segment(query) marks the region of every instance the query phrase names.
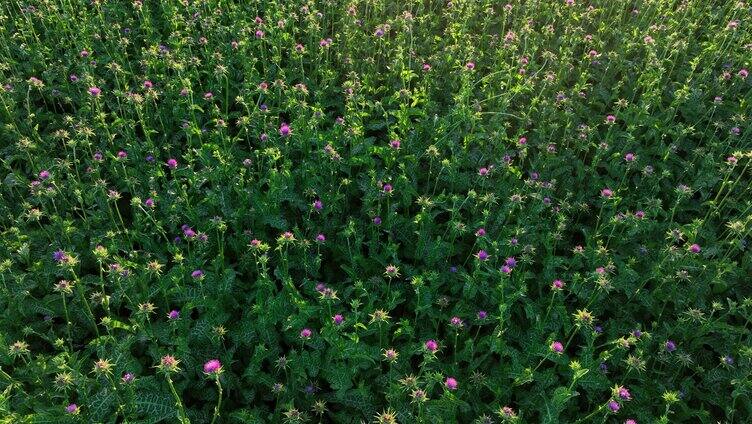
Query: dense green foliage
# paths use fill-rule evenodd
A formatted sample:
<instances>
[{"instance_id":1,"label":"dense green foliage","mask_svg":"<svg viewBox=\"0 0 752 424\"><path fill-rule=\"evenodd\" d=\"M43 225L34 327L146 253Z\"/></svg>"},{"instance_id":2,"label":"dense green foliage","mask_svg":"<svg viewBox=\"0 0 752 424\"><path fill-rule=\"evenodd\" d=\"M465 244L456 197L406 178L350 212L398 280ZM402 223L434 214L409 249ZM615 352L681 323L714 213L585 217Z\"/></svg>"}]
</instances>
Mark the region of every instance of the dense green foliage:
<instances>
[{"instance_id":1,"label":"dense green foliage","mask_svg":"<svg viewBox=\"0 0 752 424\"><path fill-rule=\"evenodd\" d=\"M332 1L228 0L6 0L0 10L0 283L0 423L260 423L264 422L535 423L739 423L752 421L752 257L749 246L752 217L750 118L752 49L751 7L743 2L562 0L497 2L488 0Z\"/></svg>"}]
</instances>

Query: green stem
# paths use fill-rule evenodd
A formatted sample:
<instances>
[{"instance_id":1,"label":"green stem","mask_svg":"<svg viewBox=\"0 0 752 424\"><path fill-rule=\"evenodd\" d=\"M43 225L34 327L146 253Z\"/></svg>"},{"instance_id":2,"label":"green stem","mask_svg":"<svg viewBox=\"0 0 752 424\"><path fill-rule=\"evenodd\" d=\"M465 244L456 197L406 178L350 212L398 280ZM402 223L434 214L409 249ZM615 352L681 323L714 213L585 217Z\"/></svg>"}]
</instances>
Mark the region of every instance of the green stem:
<instances>
[{"instance_id":1,"label":"green stem","mask_svg":"<svg viewBox=\"0 0 752 424\"><path fill-rule=\"evenodd\" d=\"M219 416L221 407L223 391L220 381L219 376L217 373L216 378L216 384L218 388L218 401L216 406L214 410L214 414L212 419L211 424L214 424L216 420Z\"/></svg>"},{"instance_id":2,"label":"green stem","mask_svg":"<svg viewBox=\"0 0 752 424\"><path fill-rule=\"evenodd\" d=\"M178 409L178 418L181 424L190 424L190 420L187 418L181 398L178 395L170 376L168 374L166 378L171 391L176 402L176 406Z\"/></svg>"}]
</instances>

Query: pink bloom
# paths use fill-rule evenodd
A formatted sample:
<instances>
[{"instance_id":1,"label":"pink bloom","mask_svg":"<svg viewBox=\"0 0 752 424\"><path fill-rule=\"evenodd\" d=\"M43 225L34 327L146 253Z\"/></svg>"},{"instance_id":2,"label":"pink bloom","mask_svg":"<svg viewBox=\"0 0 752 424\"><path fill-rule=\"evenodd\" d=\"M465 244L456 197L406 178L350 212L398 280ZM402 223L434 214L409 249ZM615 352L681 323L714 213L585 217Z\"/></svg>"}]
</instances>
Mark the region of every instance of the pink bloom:
<instances>
[{"instance_id":1,"label":"pink bloom","mask_svg":"<svg viewBox=\"0 0 752 424\"><path fill-rule=\"evenodd\" d=\"M550 346L550 350L558 354L562 354L564 350L563 344L562 343L558 341L553 341Z\"/></svg>"},{"instance_id":2,"label":"pink bloom","mask_svg":"<svg viewBox=\"0 0 752 424\"><path fill-rule=\"evenodd\" d=\"M222 365L218 359L211 359L204 364L203 369L204 373L209 374L216 374L222 371Z\"/></svg>"},{"instance_id":3,"label":"pink bloom","mask_svg":"<svg viewBox=\"0 0 752 424\"><path fill-rule=\"evenodd\" d=\"M438 349L438 344L435 340L431 339L425 342L425 349L433 353L437 351Z\"/></svg>"},{"instance_id":4,"label":"pink bloom","mask_svg":"<svg viewBox=\"0 0 752 424\"><path fill-rule=\"evenodd\" d=\"M701 252L701 248L700 245L695 243L696 244L692 244L689 248L689 251L696 254Z\"/></svg>"},{"instance_id":5,"label":"pink bloom","mask_svg":"<svg viewBox=\"0 0 752 424\"><path fill-rule=\"evenodd\" d=\"M308 328L305 328L301 330L300 334L300 338L304 339L308 339L311 338L312 334L312 330Z\"/></svg>"},{"instance_id":6,"label":"pink bloom","mask_svg":"<svg viewBox=\"0 0 752 424\"><path fill-rule=\"evenodd\" d=\"M602 197L608 198L612 197L613 193L611 189L607 188L603 188L600 193Z\"/></svg>"},{"instance_id":7,"label":"pink bloom","mask_svg":"<svg viewBox=\"0 0 752 424\"><path fill-rule=\"evenodd\" d=\"M279 134L284 137L286 137L290 135L291 134L291 130L290 126L286 123L282 123L279 129Z\"/></svg>"},{"instance_id":8,"label":"pink bloom","mask_svg":"<svg viewBox=\"0 0 752 424\"><path fill-rule=\"evenodd\" d=\"M177 159L171 158L169 159L168 159L166 163L167 165L170 169L176 169L178 165Z\"/></svg>"},{"instance_id":9,"label":"pink bloom","mask_svg":"<svg viewBox=\"0 0 752 424\"><path fill-rule=\"evenodd\" d=\"M445 381L445 386L450 390L456 390L458 386L457 380L456 379L452 377L448 377Z\"/></svg>"},{"instance_id":10,"label":"pink bloom","mask_svg":"<svg viewBox=\"0 0 752 424\"><path fill-rule=\"evenodd\" d=\"M101 93L101 89L95 86L93 86L89 88L88 91L90 95L96 97L100 95Z\"/></svg>"}]
</instances>

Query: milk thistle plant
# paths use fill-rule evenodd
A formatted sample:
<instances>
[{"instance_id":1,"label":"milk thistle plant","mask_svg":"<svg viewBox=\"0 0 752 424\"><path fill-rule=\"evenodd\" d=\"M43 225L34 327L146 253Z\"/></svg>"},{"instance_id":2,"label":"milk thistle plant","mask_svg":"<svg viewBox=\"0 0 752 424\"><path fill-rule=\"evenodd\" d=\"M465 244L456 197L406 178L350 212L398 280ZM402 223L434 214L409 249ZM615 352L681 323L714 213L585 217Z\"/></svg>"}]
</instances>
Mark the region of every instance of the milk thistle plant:
<instances>
[{"instance_id":1,"label":"milk thistle plant","mask_svg":"<svg viewBox=\"0 0 752 424\"><path fill-rule=\"evenodd\" d=\"M0 13L0 418L0 423L683 423L752 423L752 254L752 126L752 5L748 1L462 0L351 1L331 0L6 1Z\"/></svg>"}]
</instances>

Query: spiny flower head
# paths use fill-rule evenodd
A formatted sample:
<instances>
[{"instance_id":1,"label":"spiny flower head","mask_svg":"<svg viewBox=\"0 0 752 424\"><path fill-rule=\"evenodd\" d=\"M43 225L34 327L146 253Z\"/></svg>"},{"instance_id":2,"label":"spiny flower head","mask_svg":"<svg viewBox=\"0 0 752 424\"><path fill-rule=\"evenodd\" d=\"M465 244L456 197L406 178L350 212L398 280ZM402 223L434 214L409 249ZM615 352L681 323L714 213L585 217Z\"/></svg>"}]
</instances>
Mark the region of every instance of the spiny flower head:
<instances>
[{"instance_id":1,"label":"spiny flower head","mask_svg":"<svg viewBox=\"0 0 752 424\"><path fill-rule=\"evenodd\" d=\"M593 325L593 319L592 313L585 309L581 309L576 311L573 315L578 325Z\"/></svg>"},{"instance_id":2,"label":"spiny flower head","mask_svg":"<svg viewBox=\"0 0 752 424\"><path fill-rule=\"evenodd\" d=\"M391 317L388 314L388 312L382 309L378 309L371 313L370 315L371 319L369 323L379 322L388 322Z\"/></svg>"},{"instance_id":3,"label":"spiny flower head","mask_svg":"<svg viewBox=\"0 0 752 424\"><path fill-rule=\"evenodd\" d=\"M398 424L396 412L393 409L389 408L387 410L383 411L375 416L375 422L379 424Z\"/></svg>"},{"instance_id":4,"label":"spiny flower head","mask_svg":"<svg viewBox=\"0 0 752 424\"><path fill-rule=\"evenodd\" d=\"M391 264L386 266L385 270L384 275L389 278L396 278L400 276L399 272L399 268Z\"/></svg>"},{"instance_id":5,"label":"spiny flower head","mask_svg":"<svg viewBox=\"0 0 752 424\"><path fill-rule=\"evenodd\" d=\"M308 328L303 328L300 332L299 334L300 338L306 340L311 338L312 336L312 330Z\"/></svg>"},{"instance_id":6,"label":"spiny flower head","mask_svg":"<svg viewBox=\"0 0 752 424\"><path fill-rule=\"evenodd\" d=\"M383 356L385 360L391 363L393 363L397 361L399 354L395 349L389 348L391 349L384 349L382 353Z\"/></svg>"},{"instance_id":7,"label":"spiny flower head","mask_svg":"<svg viewBox=\"0 0 752 424\"><path fill-rule=\"evenodd\" d=\"M503 422L505 422L513 420L517 418L517 415L513 408L509 406L503 406L496 411L496 414L500 416L501 417Z\"/></svg>"},{"instance_id":8,"label":"spiny flower head","mask_svg":"<svg viewBox=\"0 0 752 424\"><path fill-rule=\"evenodd\" d=\"M93 372L100 374L111 374L112 372L113 364L109 360L105 359L100 359L96 361L95 360Z\"/></svg>"},{"instance_id":9,"label":"spiny flower head","mask_svg":"<svg viewBox=\"0 0 752 424\"><path fill-rule=\"evenodd\" d=\"M24 341L16 341L10 346L9 350L9 354L14 357L24 355L29 353L29 344Z\"/></svg>"},{"instance_id":10,"label":"spiny flower head","mask_svg":"<svg viewBox=\"0 0 752 424\"><path fill-rule=\"evenodd\" d=\"M209 359L203 366L203 372L206 374L216 375L220 374L223 370L222 363L217 359Z\"/></svg>"},{"instance_id":11,"label":"spiny flower head","mask_svg":"<svg viewBox=\"0 0 752 424\"><path fill-rule=\"evenodd\" d=\"M161 371L165 373L174 373L179 371L179 365L180 361L171 355L165 355L160 359L160 363L156 367Z\"/></svg>"}]
</instances>

